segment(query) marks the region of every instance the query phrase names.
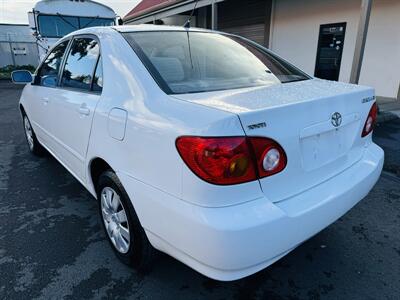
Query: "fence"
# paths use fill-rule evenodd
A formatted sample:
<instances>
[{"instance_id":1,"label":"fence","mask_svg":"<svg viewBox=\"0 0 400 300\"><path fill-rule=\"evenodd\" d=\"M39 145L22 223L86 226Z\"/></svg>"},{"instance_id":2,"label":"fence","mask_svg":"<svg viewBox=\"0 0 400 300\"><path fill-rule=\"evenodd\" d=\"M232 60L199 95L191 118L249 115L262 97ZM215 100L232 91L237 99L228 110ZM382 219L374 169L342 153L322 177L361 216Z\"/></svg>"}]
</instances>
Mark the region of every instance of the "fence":
<instances>
[{"instance_id":1,"label":"fence","mask_svg":"<svg viewBox=\"0 0 400 300\"><path fill-rule=\"evenodd\" d=\"M31 35L20 34L0 33L0 68L4 68L6 66L13 66L15 67L25 65L31 65L35 67L39 64L39 58L38 47L34 39Z\"/></svg>"}]
</instances>

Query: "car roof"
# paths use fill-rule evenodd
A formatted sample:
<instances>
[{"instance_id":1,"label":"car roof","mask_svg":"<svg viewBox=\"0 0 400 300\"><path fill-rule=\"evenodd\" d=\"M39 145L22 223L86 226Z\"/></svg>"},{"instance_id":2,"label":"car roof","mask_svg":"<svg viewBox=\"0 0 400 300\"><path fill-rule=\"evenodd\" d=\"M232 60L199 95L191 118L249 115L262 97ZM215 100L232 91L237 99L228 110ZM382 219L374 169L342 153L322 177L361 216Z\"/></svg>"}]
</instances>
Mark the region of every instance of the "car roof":
<instances>
[{"instance_id":1,"label":"car roof","mask_svg":"<svg viewBox=\"0 0 400 300\"><path fill-rule=\"evenodd\" d=\"M194 27L186 28L182 26L157 25L149 24L142 24L138 25L131 25L113 26L114 29L120 32L126 32L147 31L200 31L204 32L205 31L212 32L212 30L202 29L204 28L198 28Z\"/></svg>"},{"instance_id":2,"label":"car roof","mask_svg":"<svg viewBox=\"0 0 400 300\"><path fill-rule=\"evenodd\" d=\"M82 29L72 32L65 37L67 37L79 34L99 34L106 33L112 31L116 31L121 33L132 32L149 32L170 31L180 31L184 32L188 31L193 32L216 32L218 31L207 30L207 29L191 27L192 28L186 28L182 26L171 26L161 25L143 24L138 25L133 25L111 26L107 26L91 27Z\"/></svg>"}]
</instances>

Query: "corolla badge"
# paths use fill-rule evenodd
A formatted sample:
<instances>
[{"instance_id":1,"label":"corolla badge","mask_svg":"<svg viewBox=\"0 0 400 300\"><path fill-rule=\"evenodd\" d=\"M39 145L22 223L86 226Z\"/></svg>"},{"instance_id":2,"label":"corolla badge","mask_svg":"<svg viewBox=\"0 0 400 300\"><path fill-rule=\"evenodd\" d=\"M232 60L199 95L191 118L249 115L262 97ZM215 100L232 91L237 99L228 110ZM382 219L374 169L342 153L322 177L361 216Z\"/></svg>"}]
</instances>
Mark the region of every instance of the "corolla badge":
<instances>
[{"instance_id":1,"label":"corolla badge","mask_svg":"<svg viewBox=\"0 0 400 300\"><path fill-rule=\"evenodd\" d=\"M265 122L261 122L263 123L260 123L248 125L248 129L250 130L262 128L266 127L266 123Z\"/></svg>"},{"instance_id":2,"label":"corolla badge","mask_svg":"<svg viewBox=\"0 0 400 300\"><path fill-rule=\"evenodd\" d=\"M371 97L367 97L362 99L362 103L367 103L372 101L375 100L375 96L369 96Z\"/></svg>"},{"instance_id":3,"label":"corolla badge","mask_svg":"<svg viewBox=\"0 0 400 300\"><path fill-rule=\"evenodd\" d=\"M332 114L331 118L331 122L334 127L337 127L341 125L342 121L342 117L340 113L336 112Z\"/></svg>"}]
</instances>

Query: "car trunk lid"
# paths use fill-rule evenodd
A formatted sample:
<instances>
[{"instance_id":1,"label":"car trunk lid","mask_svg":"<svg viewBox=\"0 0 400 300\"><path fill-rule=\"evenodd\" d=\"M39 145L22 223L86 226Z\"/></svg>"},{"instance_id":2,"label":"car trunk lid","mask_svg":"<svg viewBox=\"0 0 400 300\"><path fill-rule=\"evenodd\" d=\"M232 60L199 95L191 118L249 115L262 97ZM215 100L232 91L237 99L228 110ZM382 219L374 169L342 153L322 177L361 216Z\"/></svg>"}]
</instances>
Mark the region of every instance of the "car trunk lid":
<instances>
[{"instance_id":1,"label":"car trunk lid","mask_svg":"<svg viewBox=\"0 0 400 300\"><path fill-rule=\"evenodd\" d=\"M265 195L273 202L278 202L302 192L338 174L359 160L363 153L365 144L369 140L361 137L361 132L374 98L374 92L371 88L316 79L295 82L266 87L251 88L217 92L181 95L177 95L178 98L234 113L239 117L246 135L272 138L282 146L287 156L287 167L280 173L260 179L260 185Z\"/></svg>"}]
</instances>

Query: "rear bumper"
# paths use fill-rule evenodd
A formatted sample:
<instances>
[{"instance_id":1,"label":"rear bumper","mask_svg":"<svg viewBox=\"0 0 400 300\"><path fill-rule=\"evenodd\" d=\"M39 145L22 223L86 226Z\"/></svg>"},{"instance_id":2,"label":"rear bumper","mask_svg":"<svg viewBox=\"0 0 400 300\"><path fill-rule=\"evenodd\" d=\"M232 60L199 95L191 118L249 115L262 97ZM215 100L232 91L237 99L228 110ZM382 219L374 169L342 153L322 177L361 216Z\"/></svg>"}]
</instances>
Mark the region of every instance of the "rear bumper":
<instances>
[{"instance_id":1,"label":"rear bumper","mask_svg":"<svg viewBox=\"0 0 400 300\"><path fill-rule=\"evenodd\" d=\"M273 203L263 197L243 204L219 208L206 208L190 204L135 180L125 174L118 174L122 182L131 198L140 220L153 246L162 251L167 253L205 275L218 280L235 280L252 274L268 266L339 218L367 195L378 179L382 170L384 155L383 150L374 144L370 144L360 161L333 178L291 198L278 203Z\"/></svg>"}]
</instances>

